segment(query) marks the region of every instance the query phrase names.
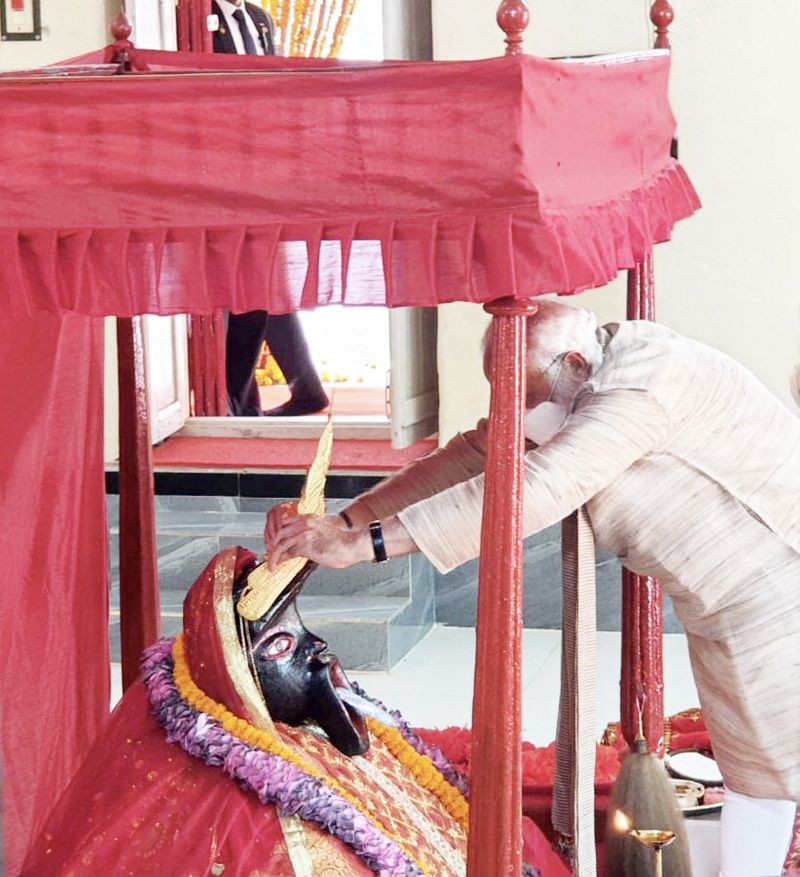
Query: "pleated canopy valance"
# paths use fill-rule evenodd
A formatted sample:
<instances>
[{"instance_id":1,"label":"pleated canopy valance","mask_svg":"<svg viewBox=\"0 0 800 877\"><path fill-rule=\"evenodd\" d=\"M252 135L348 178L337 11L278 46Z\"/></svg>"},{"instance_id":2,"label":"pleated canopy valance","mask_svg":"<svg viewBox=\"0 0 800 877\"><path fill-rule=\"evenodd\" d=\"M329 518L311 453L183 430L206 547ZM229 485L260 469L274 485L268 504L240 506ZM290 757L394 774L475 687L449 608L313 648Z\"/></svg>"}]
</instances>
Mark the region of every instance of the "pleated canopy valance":
<instances>
[{"instance_id":1,"label":"pleated canopy valance","mask_svg":"<svg viewBox=\"0 0 800 877\"><path fill-rule=\"evenodd\" d=\"M476 62L356 64L329 61L206 55L131 50L136 71L128 75L14 76L0 78L5 121L0 130L0 304L7 313L75 312L97 316L264 309L277 313L324 304L427 306L457 300L484 302L504 295L525 298L548 292L570 293L601 285L642 259L651 246L668 238L675 223L699 207L694 190L669 149L676 125L667 98L669 55L664 52L558 61L515 55Z\"/></svg>"}]
</instances>

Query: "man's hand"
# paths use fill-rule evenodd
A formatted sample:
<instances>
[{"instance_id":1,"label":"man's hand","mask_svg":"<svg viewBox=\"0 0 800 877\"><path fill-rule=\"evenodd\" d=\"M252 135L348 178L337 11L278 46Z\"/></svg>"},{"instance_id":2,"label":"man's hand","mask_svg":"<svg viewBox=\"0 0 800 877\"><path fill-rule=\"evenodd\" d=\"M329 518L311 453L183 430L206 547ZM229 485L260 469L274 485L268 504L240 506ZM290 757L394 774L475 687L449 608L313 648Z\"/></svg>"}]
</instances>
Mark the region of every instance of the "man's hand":
<instances>
[{"instance_id":1,"label":"man's hand","mask_svg":"<svg viewBox=\"0 0 800 877\"><path fill-rule=\"evenodd\" d=\"M325 567L339 569L345 568L359 562L372 559L373 555L371 540L368 530L361 528L349 530L340 515L314 516L296 514L296 503L273 508L268 516L265 531L265 541L270 554L270 566L273 570L284 561L296 557L305 557Z\"/></svg>"},{"instance_id":2,"label":"man's hand","mask_svg":"<svg viewBox=\"0 0 800 877\"><path fill-rule=\"evenodd\" d=\"M267 514L264 533L264 543L268 550L269 550L274 541L276 535L282 524L297 517L298 500L279 504L273 507Z\"/></svg>"}]
</instances>

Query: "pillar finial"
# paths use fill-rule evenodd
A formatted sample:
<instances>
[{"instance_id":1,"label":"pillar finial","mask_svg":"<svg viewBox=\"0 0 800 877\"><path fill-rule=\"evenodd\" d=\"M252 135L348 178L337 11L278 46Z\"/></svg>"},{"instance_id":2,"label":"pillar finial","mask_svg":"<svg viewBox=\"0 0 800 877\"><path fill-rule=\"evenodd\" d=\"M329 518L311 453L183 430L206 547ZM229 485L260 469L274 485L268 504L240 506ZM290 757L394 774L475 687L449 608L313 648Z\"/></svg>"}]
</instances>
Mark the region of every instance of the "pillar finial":
<instances>
[{"instance_id":1,"label":"pillar finial","mask_svg":"<svg viewBox=\"0 0 800 877\"><path fill-rule=\"evenodd\" d=\"M669 28L674 18L674 11L672 6L668 0L655 0L650 11L650 19L656 29L655 49L670 49Z\"/></svg>"},{"instance_id":2,"label":"pillar finial","mask_svg":"<svg viewBox=\"0 0 800 877\"><path fill-rule=\"evenodd\" d=\"M132 26L125 12L124 6L121 6L117 15L111 22L110 29L112 35L115 41L126 41L130 38L132 31Z\"/></svg>"},{"instance_id":3,"label":"pillar finial","mask_svg":"<svg viewBox=\"0 0 800 877\"><path fill-rule=\"evenodd\" d=\"M529 7L525 0L502 0L496 15L497 23L506 35L505 39L506 45L505 55L514 55L522 53L523 33L527 27L530 19Z\"/></svg>"},{"instance_id":4,"label":"pillar finial","mask_svg":"<svg viewBox=\"0 0 800 877\"><path fill-rule=\"evenodd\" d=\"M130 50L134 48L133 44L130 40L133 28L125 12L124 5L122 5L117 15L110 24L110 30L114 40L112 47L111 62L119 65L118 72L122 73L132 70Z\"/></svg>"}]
</instances>

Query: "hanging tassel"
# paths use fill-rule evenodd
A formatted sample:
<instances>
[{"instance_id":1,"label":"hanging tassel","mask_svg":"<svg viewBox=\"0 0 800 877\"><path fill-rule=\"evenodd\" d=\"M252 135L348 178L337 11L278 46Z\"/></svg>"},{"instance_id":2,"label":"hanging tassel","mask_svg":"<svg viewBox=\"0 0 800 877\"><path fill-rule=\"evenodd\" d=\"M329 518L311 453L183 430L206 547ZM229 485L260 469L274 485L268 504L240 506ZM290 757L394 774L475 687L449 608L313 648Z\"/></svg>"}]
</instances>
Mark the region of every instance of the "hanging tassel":
<instances>
[{"instance_id":1,"label":"hanging tassel","mask_svg":"<svg viewBox=\"0 0 800 877\"><path fill-rule=\"evenodd\" d=\"M655 873L654 851L631 837L620 823L623 817L627 819L627 829L671 831L676 839L663 849L663 877L691 877L691 867L683 815L678 804L677 797L660 760L649 751L642 727L643 702L639 701L639 732L630 751L626 756L612 792L606 830L606 862L605 873L614 877L646 877Z\"/></svg>"}]
</instances>

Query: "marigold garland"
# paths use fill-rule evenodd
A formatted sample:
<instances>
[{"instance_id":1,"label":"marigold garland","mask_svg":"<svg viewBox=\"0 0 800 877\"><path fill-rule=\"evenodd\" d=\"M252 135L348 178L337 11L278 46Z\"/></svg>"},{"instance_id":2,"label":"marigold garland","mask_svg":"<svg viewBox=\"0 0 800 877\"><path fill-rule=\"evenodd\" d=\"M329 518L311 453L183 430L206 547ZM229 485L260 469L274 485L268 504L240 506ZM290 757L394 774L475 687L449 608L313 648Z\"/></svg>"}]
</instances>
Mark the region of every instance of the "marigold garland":
<instances>
[{"instance_id":1,"label":"marigold garland","mask_svg":"<svg viewBox=\"0 0 800 877\"><path fill-rule=\"evenodd\" d=\"M367 723L370 731L375 737L383 742L392 754L414 777L421 786L436 796L441 802L447 811L466 833L468 827L469 805L461 793L444 778L428 756L418 754L404 738L400 732L369 717Z\"/></svg>"},{"instance_id":2,"label":"marigold garland","mask_svg":"<svg viewBox=\"0 0 800 877\"><path fill-rule=\"evenodd\" d=\"M338 59L345 34L349 26L356 4L356 0L343 0L342 11L335 28L329 57Z\"/></svg>"},{"instance_id":3,"label":"marigold garland","mask_svg":"<svg viewBox=\"0 0 800 877\"><path fill-rule=\"evenodd\" d=\"M282 55L306 57L338 57L344 37L347 32L358 0L261 0L261 6L271 15L275 28L276 42Z\"/></svg>"},{"instance_id":4,"label":"marigold garland","mask_svg":"<svg viewBox=\"0 0 800 877\"><path fill-rule=\"evenodd\" d=\"M174 680L181 697L191 706L218 721L226 731L251 745L288 761L309 775L323 782L370 820L408 856L423 872L427 873L420 863L405 847L399 838L363 807L360 801L337 782L300 757L289 747L268 733L256 728L205 694L193 681L185 655L183 635L179 635L173 644ZM468 804L458 790L449 784L427 756L419 755L405 740L399 732L369 718L368 726L371 733L383 742L394 757L409 770L421 786L435 795L462 829L466 831L468 826Z\"/></svg>"},{"instance_id":5,"label":"marigold garland","mask_svg":"<svg viewBox=\"0 0 800 877\"><path fill-rule=\"evenodd\" d=\"M221 769L236 782L253 792L261 802L275 804L281 812L318 825L347 845L379 877L425 877L426 871L375 818L368 814L356 799L339 788L339 784L327 776L323 777L287 746L268 733L261 732L203 693L191 678L182 641L162 639L146 649L142 661L142 674L154 714L167 733L167 742L177 744L189 755ZM385 735L390 745L411 765L428 787L445 794L447 784L466 794L467 783L458 771L454 770L438 748L425 743L397 711L392 711L401 741L392 734ZM541 877L539 870L523 864L522 877ZM383 705L352 683L354 691L384 709ZM384 734L379 722L373 730L381 738ZM443 776L445 785L435 779L437 770ZM449 796L457 808L459 798Z\"/></svg>"}]
</instances>

